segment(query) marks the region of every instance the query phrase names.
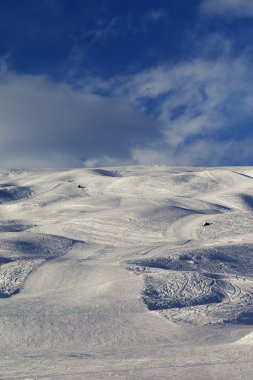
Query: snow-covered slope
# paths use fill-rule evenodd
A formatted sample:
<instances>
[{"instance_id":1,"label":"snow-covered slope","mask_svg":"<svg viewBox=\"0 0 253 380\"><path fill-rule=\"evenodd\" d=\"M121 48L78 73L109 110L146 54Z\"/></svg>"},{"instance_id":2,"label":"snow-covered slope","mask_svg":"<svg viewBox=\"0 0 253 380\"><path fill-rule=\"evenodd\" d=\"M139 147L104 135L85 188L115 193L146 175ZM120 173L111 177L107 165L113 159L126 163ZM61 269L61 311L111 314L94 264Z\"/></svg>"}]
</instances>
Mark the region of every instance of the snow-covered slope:
<instances>
[{"instance_id":1,"label":"snow-covered slope","mask_svg":"<svg viewBox=\"0 0 253 380\"><path fill-rule=\"evenodd\" d=\"M0 171L0 369L0 379L117 379L200 379L251 378L253 305L253 168L219 168L207 169L193 168L143 167L137 166L105 169L51 170L38 171L6 170Z\"/></svg>"}]
</instances>

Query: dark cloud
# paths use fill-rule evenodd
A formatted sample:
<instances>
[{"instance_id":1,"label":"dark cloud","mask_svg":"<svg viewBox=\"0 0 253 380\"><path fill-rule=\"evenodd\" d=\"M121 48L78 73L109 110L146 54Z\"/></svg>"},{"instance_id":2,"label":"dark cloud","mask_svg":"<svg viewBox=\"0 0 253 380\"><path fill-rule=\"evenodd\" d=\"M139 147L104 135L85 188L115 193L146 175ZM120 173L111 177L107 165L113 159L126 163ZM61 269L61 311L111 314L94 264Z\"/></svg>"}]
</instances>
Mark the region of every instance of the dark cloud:
<instances>
[{"instance_id":1,"label":"dark cloud","mask_svg":"<svg viewBox=\"0 0 253 380\"><path fill-rule=\"evenodd\" d=\"M105 161L109 162L114 160L131 162L131 152L133 148L143 146L151 140L158 138L159 134L152 119L145 116L142 112L126 102L90 94L86 92L75 90L68 85L51 82L44 76L27 76L6 72L1 76L0 87L0 156L1 164L5 166L78 166L82 165L82 160L90 160L94 162Z\"/></svg>"}]
</instances>

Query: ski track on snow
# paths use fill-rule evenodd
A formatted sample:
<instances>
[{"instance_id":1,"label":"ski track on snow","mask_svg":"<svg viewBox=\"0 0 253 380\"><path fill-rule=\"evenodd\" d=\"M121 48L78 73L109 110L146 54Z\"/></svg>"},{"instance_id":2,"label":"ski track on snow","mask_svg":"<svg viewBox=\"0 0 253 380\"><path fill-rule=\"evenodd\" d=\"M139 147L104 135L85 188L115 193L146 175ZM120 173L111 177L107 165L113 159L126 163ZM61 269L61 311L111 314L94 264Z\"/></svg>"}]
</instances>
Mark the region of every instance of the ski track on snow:
<instances>
[{"instance_id":1,"label":"ski track on snow","mask_svg":"<svg viewBox=\"0 0 253 380\"><path fill-rule=\"evenodd\" d=\"M0 379L79 379L104 379L111 378L134 379L157 379L250 378L253 315L253 168L179 168L138 166L115 168L29 171L19 170L0 170L0 348Z\"/></svg>"}]
</instances>

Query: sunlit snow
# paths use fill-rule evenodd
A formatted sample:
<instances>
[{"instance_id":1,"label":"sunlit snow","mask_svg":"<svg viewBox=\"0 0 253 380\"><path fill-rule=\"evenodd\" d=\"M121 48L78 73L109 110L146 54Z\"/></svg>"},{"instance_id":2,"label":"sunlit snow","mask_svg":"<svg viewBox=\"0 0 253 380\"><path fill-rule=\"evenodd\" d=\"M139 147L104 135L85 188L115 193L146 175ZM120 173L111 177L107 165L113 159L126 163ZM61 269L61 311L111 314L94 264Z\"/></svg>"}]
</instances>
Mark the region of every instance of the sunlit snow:
<instances>
[{"instance_id":1,"label":"sunlit snow","mask_svg":"<svg viewBox=\"0 0 253 380\"><path fill-rule=\"evenodd\" d=\"M251 379L252 348L253 298L253 169L245 167L223 168L171 168L163 166L131 166L105 169L41 170L0 170L0 379L7 379L201 379Z\"/></svg>"}]
</instances>

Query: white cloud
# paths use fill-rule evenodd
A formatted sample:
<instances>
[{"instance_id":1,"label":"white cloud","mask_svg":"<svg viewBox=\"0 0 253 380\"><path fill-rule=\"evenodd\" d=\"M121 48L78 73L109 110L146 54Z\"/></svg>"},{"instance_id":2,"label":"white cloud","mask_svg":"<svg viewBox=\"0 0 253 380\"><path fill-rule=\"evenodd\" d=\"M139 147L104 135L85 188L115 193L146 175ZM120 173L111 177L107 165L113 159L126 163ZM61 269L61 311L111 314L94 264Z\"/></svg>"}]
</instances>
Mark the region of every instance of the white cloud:
<instances>
[{"instance_id":1,"label":"white cloud","mask_svg":"<svg viewBox=\"0 0 253 380\"><path fill-rule=\"evenodd\" d=\"M253 131L253 99L252 95L253 79L252 66L246 55L238 58L225 54L218 59L197 59L173 65L164 64L129 76L111 78L108 82L98 78L86 78L78 84L79 91L65 84L54 83L43 77L19 75L12 73L4 66L0 81L0 158L1 166L35 167L40 166L81 166L83 157L86 166L101 165L138 164L199 165L231 165L240 163L246 165L253 163L252 141Z\"/></svg>"},{"instance_id":2,"label":"white cloud","mask_svg":"<svg viewBox=\"0 0 253 380\"><path fill-rule=\"evenodd\" d=\"M209 139L205 138L191 143L191 144L183 146L177 154L172 150L167 147L159 150L146 148L140 149L138 148L133 151L133 157L138 164L154 164L174 166L231 166L235 165L250 166L253 160L252 154L253 138L250 138L238 140L222 141L216 140L211 137Z\"/></svg>"},{"instance_id":3,"label":"white cloud","mask_svg":"<svg viewBox=\"0 0 253 380\"><path fill-rule=\"evenodd\" d=\"M252 0L203 0L200 8L202 12L208 15L217 15L227 17L253 17L253 4Z\"/></svg>"},{"instance_id":4,"label":"white cloud","mask_svg":"<svg viewBox=\"0 0 253 380\"><path fill-rule=\"evenodd\" d=\"M253 161L253 155L251 147L252 125L253 121L252 96L253 76L251 65L246 56L235 59L229 56L224 56L215 61L206 59L197 59L175 65L161 65L129 77L114 78L109 82L104 82L97 79L88 84L89 90L104 91L109 87L115 96L127 99L137 107L156 117L159 122L163 135L163 139L143 147L136 146L132 153L133 159L138 163L165 163L171 165L221 165L225 162L229 164L246 164ZM246 154L242 154L242 146L244 146Z\"/></svg>"},{"instance_id":5,"label":"white cloud","mask_svg":"<svg viewBox=\"0 0 253 380\"><path fill-rule=\"evenodd\" d=\"M103 162L104 156L109 160L117 160L118 162L131 161L131 151L133 147L142 145L151 139L156 139L160 132L155 130L155 123L134 107L125 101L107 98L82 91L78 91L65 84L54 83L42 76L35 76L21 75L5 70L0 74L0 158L1 166L21 167L82 166L81 158Z\"/></svg>"}]
</instances>

